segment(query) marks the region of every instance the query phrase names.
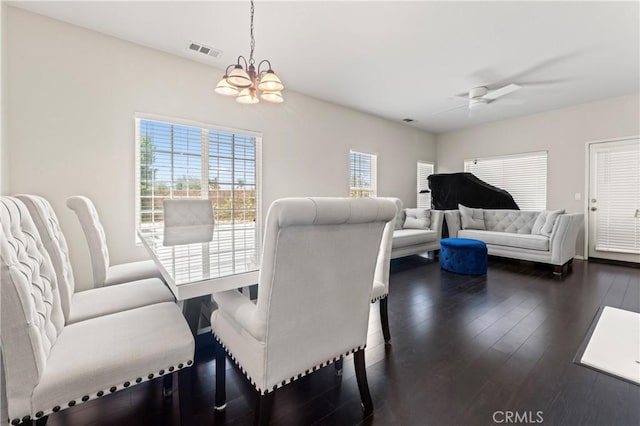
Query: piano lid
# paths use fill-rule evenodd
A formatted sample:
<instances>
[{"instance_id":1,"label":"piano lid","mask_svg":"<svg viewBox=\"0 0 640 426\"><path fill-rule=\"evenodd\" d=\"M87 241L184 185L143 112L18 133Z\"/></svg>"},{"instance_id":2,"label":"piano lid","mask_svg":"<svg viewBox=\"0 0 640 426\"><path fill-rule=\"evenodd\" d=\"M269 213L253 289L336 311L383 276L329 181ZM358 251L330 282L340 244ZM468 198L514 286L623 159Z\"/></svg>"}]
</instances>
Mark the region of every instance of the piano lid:
<instances>
[{"instance_id":1,"label":"piano lid","mask_svg":"<svg viewBox=\"0 0 640 426\"><path fill-rule=\"evenodd\" d=\"M448 174L433 174L428 177L428 185L431 191L432 204L432 208L440 210L450 210L457 209L459 204L475 208L500 209L520 209L509 192L491 185L481 180L471 173L452 173Z\"/></svg>"}]
</instances>

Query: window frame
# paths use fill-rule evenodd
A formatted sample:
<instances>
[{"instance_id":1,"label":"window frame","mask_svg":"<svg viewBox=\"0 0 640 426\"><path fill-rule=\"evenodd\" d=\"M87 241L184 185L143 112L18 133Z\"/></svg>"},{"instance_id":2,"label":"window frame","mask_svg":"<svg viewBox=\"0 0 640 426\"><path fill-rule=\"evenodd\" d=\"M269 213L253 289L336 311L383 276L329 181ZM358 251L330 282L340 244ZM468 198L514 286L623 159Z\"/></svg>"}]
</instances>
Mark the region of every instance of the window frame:
<instances>
[{"instance_id":1,"label":"window frame","mask_svg":"<svg viewBox=\"0 0 640 426\"><path fill-rule=\"evenodd\" d=\"M378 156L376 153L352 149L349 150L348 167L348 184L349 196L352 198L377 198L377 172ZM371 173L370 177L372 182L373 182L372 186L368 188L364 187L351 186L352 179L352 175L351 160L352 154L370 156L372 163ZM355 197L351 194L353 190L360 191L369 191L370 195L369 197Z\"/></svg>"},{"instance_id":2,"label":"window frame","mask_svg":"<svg viewBox=\"0 0 640 426\"><path fill-rule=\"evenodd\" d=\"M544 201L542 206L538 205L533 208L523 207L522 200L519 201L512 193L513 189L508 188L503 184L491 182L482 177L475 174L477 177L492 185L508 191L513 196L515 201L523 211L539 211L547 209L548 191L548 150L542 151L525 152L505 155L478 157L469 159L465 159L463 163L464 171L472 173L469 169L469 165L472 163L476 163L479 161L502 161L510 159L519 159L523 160L527 158L540 157L544 157L544 179L541 180L544 182L544 196L539 199Z\"/></svg>"},{"instance_id":3,"label":"window frame","mask_svg":"<svg viewBox=\"0 0 640 426\"><path fill-rule=\"evenodd\" d=\"M135 112L134 117L134 221L135 245L142 245L137 233L140 224L141 196L141 179L140 175L141 159L140 141L141 137L140 126L140 121L145 120L160 122L175 125L194 127L209 131L239 134L255 138L255 158L256 224L256 255L260 256L262 243L261 239L263 226L262 207L262 146L263 140L262 133L250 130L240 129L197 121L155 114ZM201 168L202 172L201 183L205 182L203 175L208 172L208 148L208 144L203 136L201 148ZM205 185L201 189L201 196L205 189ZM208 194L208 181L207 180L206 190Z\"/></svg>"}]
</instances>

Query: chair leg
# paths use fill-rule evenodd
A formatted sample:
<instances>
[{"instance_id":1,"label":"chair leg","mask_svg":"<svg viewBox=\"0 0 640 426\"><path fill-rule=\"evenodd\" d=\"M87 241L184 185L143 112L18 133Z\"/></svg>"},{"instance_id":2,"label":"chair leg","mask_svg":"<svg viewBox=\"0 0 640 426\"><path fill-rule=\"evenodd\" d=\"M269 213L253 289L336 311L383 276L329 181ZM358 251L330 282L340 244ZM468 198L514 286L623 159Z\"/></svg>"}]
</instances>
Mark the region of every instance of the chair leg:
<instances>
[{"instance_id":1,"label":"chair leg","mask_svg":"<svg viewBox=\"0 0 640 426\"><path fill-rule=\"evenodd\" d=\"M354 360L357 383L358 385L365 417L373 413L373 405L367 382L364 349L360 349L354 353Z\"/></svg>"},{"instance_id":2,"label":"chair leg","mask_svg":"<svg viewBox=\"0 0 640 426\"><path fill-rule=\"evenodd\" d=\"M335 368L336 376L341 377L343 373L343 357L340 357L334 364Z\"/></svg>"},{"instance_id":3,"label":"chair leg","mask_svg":"<svg viewBox=\"0 0 640 426\"><path fill-rule=\"evenodd\" d=\"M173 374L168 374L164 376L163 377L163 397L165 398L169 398L172 396L173 392Z\"/></svg>"},{"instance_id":4,"label":"chair leg","mask_svg":"<svg viewBox=\"0 0 640 426\"><path fill-rule=\"evenodd\" d=\"M45 426L48 418L48 416L43 416L45 417L40 417L42 418L32 420L32 426Z\"/></svg>"},{"instance_id":5,"label":"chair leg","mask_svg":"<svg viewBox=\"0 0 640 426\"><path fill-rule=\"evenodd\" d=\"M226 354L223 347L218 341L214 339L214 348L216 368L216 380L215 403L214 409L217 411L223 411L226 407L226 371L225 367L226 359Z\"/></svg>"},{"instance_id":6,"label":"chair leg","mask_svg":"<svg viewBox=\"0 0 640 426\"><path fill-rule=\"evenodd\" d=\"M275 391L262 395L258 395L258 399L256 408L256 412L254 420L254 424L257 426L265 426L269 424L270 419L274 401Z\"/></svg>"},{"instance_id":7,"label":"chair leg","mask_svg":"<svg viewBox=\"0 0 640 426\"><path fill-rule=\"evenodd\" d=\"M388 296L379 301L380 316L381 320L383 335L385 343L387 345L390 341L390 334L388 318Z\"/></svg>"},{"instance_id":8,"label":"chair leg","mask_svg":"<svg viewBox=\"0 0 640 426\"><path fill-rule=\"evenodd\" d=\"M194 424L192 417L193 410L192 409L192 386L191 375L192 373L191 368L185 368L176 372L178 383L179 410L180 414L180 424L183 426L189 426Z\"/></svg>"}]
</instances>

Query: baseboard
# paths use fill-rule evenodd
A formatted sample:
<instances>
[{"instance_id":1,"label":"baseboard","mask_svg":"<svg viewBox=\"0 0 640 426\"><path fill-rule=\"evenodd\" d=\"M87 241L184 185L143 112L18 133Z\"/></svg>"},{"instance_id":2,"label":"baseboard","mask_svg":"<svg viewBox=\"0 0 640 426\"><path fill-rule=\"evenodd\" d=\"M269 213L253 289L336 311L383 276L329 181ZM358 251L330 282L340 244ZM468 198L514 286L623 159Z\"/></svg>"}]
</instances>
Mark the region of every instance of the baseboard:
<instances>
[{"instance_id":1,"label":"baseboard","mask_svg":"<svg viewBox=\"0 0 640 426\"><path fill-rule=\"evenodd\" d=\"M580 255L576 255L575 257L574 255L574 259L581 260L585 261L583 260L585 260L584 256Z\"/></svg>"}]
</instances>

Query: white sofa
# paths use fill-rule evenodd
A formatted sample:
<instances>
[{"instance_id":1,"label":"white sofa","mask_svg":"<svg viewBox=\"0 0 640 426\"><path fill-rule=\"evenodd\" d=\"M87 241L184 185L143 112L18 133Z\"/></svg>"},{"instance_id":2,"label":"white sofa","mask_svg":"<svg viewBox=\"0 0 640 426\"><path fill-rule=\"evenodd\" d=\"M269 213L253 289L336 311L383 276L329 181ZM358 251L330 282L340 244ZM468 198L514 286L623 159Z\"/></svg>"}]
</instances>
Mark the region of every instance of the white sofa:
<instances>
[{"instance_id":1,"label":"white sofa","mask_svg":"<svg viewBox=\"0 0 640 426\"><path fill-rule=\"evenodd\" d=\"M426 209L404 209L402 201L396 198L391 199L396 203L397 209L392 244L391 259L438 250L440 249L440 242L444 217L443 211Z\"/></svg>"},{"instance_id":2,"label":"white sofa","mask_svg":"<svg viewBox=\"0 0 640 426\"><path fill-rule=\"evenodd\" d=\"M496 256L550 264L554 266L554 274L562 276L576 255L576 243L577 235L583 223L583 213L569 213L565 214L563 210L553 212L549 211L539 212L515 210L483 209L470 209L460 206L462 210L473 210L471 218L466 214L467 226L464 226L460 210L449 210L445 211L446 222L450 237L469 238L483 241L487 244L488 254Z\"/></svg>"}]
</instances>

